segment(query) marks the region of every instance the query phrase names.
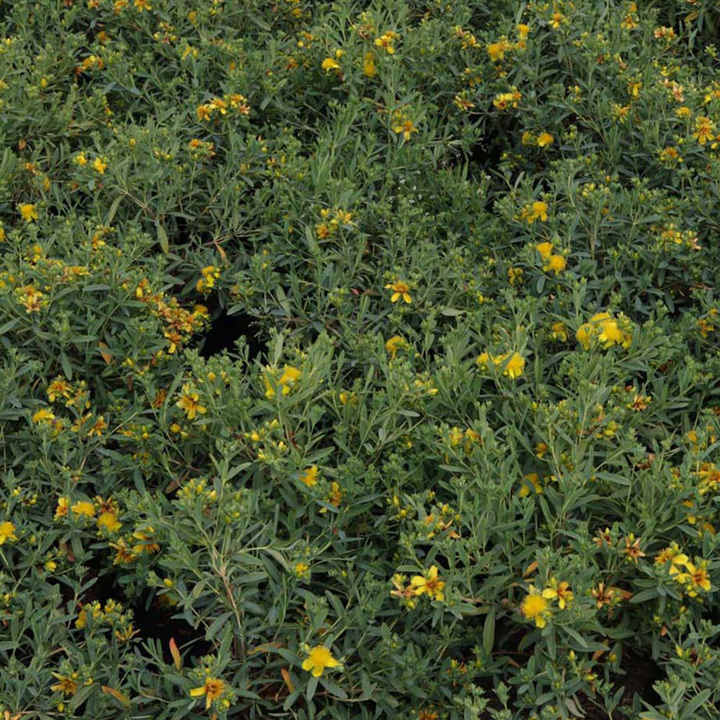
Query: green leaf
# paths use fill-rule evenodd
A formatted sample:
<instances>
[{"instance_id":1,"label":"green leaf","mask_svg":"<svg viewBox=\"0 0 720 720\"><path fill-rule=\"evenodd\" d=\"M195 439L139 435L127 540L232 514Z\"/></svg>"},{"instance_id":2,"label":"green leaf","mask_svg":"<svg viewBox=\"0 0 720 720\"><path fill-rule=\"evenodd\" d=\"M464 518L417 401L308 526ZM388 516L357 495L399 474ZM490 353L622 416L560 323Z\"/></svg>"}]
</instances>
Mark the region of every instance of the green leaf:
<instances>
[{"instance_id":1,"label":"green leaf","mask_svg":"<svg viewBox=\"0 0 720 720\"><path fill-rule=\"evenodd\" d=\"M491 654L494 645L495 631L495 622L496 612L494 606L488 613L484 622L483 631L483 648L487 654Z\"/></svg>"},{"instance_id":2,"label":"green leaf","mask_svg":"<svg viewBox=\"0 0 720 720\"><path fill-rule=\"evenodd\" d=\"M112 203L109 210L105 220L104 224L108 226L111 225L117 211L122 200L124 196L119 194Z\"/></svg>"},{"instance_id":3,"label":"green leaf","mask_svg":"<svg viewBox=\"0 0 720 720\"><path fill-rule=\"evenodd\" d=\"M319 682L320 678L311 675L306 688L306 694L305 692L307 702L310 702L314 696L316 690Z\"/></svg>"},{"instance_id":4,"label":"green leaf","mask_svg":"<svg viewBox=\"0 0 720 720\"><path fill-rule=\"evenodd\" d=\"M169 254L169 240L166 231L163 226L159 221L156 221L156 229L158 240L160 244L162 250L166 255Z\"/></svg>"},{"instance_id":5,"label":"green leaf","mask_svg":"<svg viewBox=\"0 0 720 720\"><path fill-rule=\"evenodd\" d=\"M636 604L645 602L653 599L659 597L660 594L657 587L652 587L647 589L633 595L629 602L632 604Z\"/></svg>"},{"instance_id":6,"label":"green leaf","mask_svg":"<svg viewBox=\"0 0 720 720\"><path fill-rule=\"evenodd\" d=\"M217 616L206 630L205 635L206 640L212 641L223 628L226 622L233 617L233 612L226 612Z\"/></svg>"}]
</instances>

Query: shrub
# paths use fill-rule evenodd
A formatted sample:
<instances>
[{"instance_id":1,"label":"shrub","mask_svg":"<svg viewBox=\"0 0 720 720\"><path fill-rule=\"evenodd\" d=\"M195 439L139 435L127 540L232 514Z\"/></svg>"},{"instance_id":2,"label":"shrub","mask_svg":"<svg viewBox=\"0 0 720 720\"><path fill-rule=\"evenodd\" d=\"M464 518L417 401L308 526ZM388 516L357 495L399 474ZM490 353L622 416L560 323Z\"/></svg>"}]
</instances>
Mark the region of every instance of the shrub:
<instances>
[{"instance_id":1,"label":"shrub","mask_svg":"<svg viewBox=\"0 0 720 720\"><path fill-rule=\"evenodd\" d=\"M0 558L0 710L9 718L373 718L405 716L421 719L714 718L720 702L718 514L720 510L720 306L717 287L720 112L713 2L596 3L351 2L187 2L176 0L17 1L0 9L0 93L3 145L0 211Z\"/></svg>"}]
</instances>

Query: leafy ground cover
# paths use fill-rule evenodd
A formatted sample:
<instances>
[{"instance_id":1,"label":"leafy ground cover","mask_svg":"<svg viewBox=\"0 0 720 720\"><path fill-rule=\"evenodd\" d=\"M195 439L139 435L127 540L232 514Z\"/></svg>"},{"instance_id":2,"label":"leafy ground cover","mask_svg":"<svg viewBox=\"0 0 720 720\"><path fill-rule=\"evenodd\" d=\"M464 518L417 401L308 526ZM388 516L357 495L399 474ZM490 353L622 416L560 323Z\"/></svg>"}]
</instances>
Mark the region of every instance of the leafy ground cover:
<instances>
[{"instance_id":1,"label":"leafy ground cover","mask_svg":"<svg viewBox=\"0 0 720 720\"><path fill-rule=\"evenodd\" d=\"M0 712L4 719L414 718L418 720L713 719L720 709L720 540L720 212L720 99L717 4L710 0L493 2L245 0L18 0L0 3L0 561Z\"/></svg>"}]
</instances>

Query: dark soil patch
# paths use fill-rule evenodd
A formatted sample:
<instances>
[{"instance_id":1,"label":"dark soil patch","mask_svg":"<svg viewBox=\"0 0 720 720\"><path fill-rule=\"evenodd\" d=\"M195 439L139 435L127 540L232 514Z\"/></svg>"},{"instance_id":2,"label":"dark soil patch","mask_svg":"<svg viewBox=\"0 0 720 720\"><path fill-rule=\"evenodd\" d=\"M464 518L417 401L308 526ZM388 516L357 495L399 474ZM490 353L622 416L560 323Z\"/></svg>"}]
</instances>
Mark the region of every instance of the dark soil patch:
<instances>
[{"instance_id":1,"label":"dark soil patch","mask_svg":"<svg viewBox=\"0 0 720 720\"><path fill-rule=\"evenodd\" d=\"M185 656L198 657L211 653L213 645L205 639L204 630L194 628L184 620L174 617L177 608L160 604L159 597L148 588L133 606L135 625L139 632L138 637L145 640L152 639L158 640L162 648L164 660L170 665L173 661L170 651L170 642L172 638L180 648L187 647L184 651Z\"/></svg>"},{"instance_id":2,"label":"dark soil patch","mask_svg":"<svg viewBox=\"0 0 720 720\"><path fill-rule=\"evenodd\" d=\"M230 315L223 308L211 322L208 330L203 337L200 355L206 359L212 356L226 351L232 354L236 352L236 342L244 336L248 350L248 360L251 361L266 351L266 345L262 338L261 333L254 318L244 313Z\"/></svg>"}]
</instances>

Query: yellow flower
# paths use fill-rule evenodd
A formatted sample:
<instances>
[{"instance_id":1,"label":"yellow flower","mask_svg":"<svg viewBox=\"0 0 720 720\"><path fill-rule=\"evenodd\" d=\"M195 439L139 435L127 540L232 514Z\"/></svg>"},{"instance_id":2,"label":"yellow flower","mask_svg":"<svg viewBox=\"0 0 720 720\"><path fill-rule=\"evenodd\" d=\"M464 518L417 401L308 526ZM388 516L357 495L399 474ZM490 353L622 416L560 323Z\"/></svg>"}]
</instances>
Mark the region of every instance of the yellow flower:
<instances>
[{"instance_id":1,"label":"yellow flower","mask_svg":"<svg viewBox=\"0 0 720 720\"><path fill-rule=\"evenodd\" d=\"M0 524L0 545L2 545L7 541L17 541L17 538L15 534L16 527L11 521L5 521Z\"/></svg>"},{"instance_id":2,"label":"yellow flower","mask_svg":"<svg viewBox=\"0 0 720 720\"><path fill-rule=\"evenodd\" d=\"M643 85L641 81L629 81L627 86L628 92L631 96L637 98Z\"/></svg>"},{"instance_id":3,"label":"yellow flower","mask_svg":"<svg viewBox=\"0 0 720 720\"><path fill-rule=\"evenodd\" d=\"M493 104L498 110L503 111L510 107L517 108L519 102L522 97L521 93L514 87L511 92L499 93L493 98Z\"/></svg>"},{"instance_id":4,"label":"yellow flower","mask_svg":"<svg viewBox=\"0 0 720 720\"><path fill-rule=\"evenodd\" d=\"M523 483L518 493L518 497L526 497L531 493L530 487L532 487L536 494L543 494L543 488L537 473L529 473L523 477L528 482Z\"/></svg>"},{"instance_id":5,"label":"yellow flower","mask_svg":"<svg viewBox=\"0 0 720 720\"><path fill-rule=\"evenodd\" d=\"M535 220L547 221L547 217L548 205L542 201L536 201L524 208L521 214L521 218L526 220L531 225Z\"/></svg>"},{"instance_id":6,"label":"yellow flower","mask_svg":"<svg viewBox=\"0 0 720 720\"><path fill-rule=\"evenodd\" d=\"M371 78L376 76L377 72L375 64L374 54L370 51L365 53L363 60L363 71L364 75Z\"/></svg>"},{"instance_id":7,"label":"yellow flower","mask_svg":"<svg viewBox=\"0 0 720 720\"><path fill-rule=\"evenodd\" d=\"M666 146L663 150L659 151L659 156L661 161L665 163L673 165L678 162L682 162L683 159L679 152L677 148L673 146Z\"/></svg>"},{"instance_id":8,"label":"yellow flower","mask_svg":"<svg viewBox=\"0 0 720 720\"><path fill-rule=\"evenodd\" d=\"M103 511L97 519L97 525L98 529L104 529L111 533L117 532L123 525L118 521L117 514L111 511Z\"/></svg>"},{"instance_id":9,"label":"yellow flower","mask_svg":"<svg viewBox=\"0 0 720 720\"><path fill-rule=\"evenodd\" d=\"M282 395L288 395L296 382L301 376L301 371L293 366L285 365L281 376L276 382L282 389ZM264 381L266 389L265 396L270 399L275 398L275 392L270 380L275 378L275 370L271 368L266 368L264 376Z\"/></svg>"},{"instance_id":10,"label":"yellow flower","mask_svg":"<svg viewBox=\"0 0 720 720\"><path fill-rule=\"evenodd\" d=\"M342 391L337 395L343 407L349 403L352 405L357 405L358 401L357 393L352 392Z\"/></svg>"},{"instance_id":11,"label":"yellow flower","mask_svg":"<svg viewBox=\"0 0 720 720\"><path fill-rule=\"evenodd\" d=\"M688 584L694 589L700 589L710 593L711 585L705 562L704 562L699 566L692 566L689 570L689 580ZM694 597L692 591L688 593L692 597Z\"/></svg>"},{"instance_id":12,"label":"yellow flower","mask_svg":"<svg viewBox=\"0 0 720 720\"><path fill-rule=\"evenodd\" d=\"M391 302L394 303L401 299L407 304L411 303L412 299L409 293L410 288L408 284L402 281L396 281L393 283L388 284L384 287L393 291L391 298Z\"/></svg>"},{"instance_id":13,"label":"yellow flower","mask_svg":"<svg viewBox=\"0 0 720 720\"><path fill-rule=\"evenodd\" d=\"M18 205L18 209L23 219L28 223L38 219L38 213L35 204L26 203Z\"/></svg>"},{"instance_id":14,"label":"yellow flower","mask_svg":"<svg viewBox=\"0 0 720 720\"><path fill-rule=\"evenodd\" d=\"M696 131L693 135L701 145L705 145L708 141L713 139L714 127L714 123L710 118L703 116L696 118Z\"/></svg>"},{"instance_id":15,"label":"yellow flower","mask_svg":"<svg viewBox=\"0 0 720 720\"><path fill-rule=\"evenodd\" d=\"M190 690L190 697L200 697L205 696L206 700L205 708L209 709L213 702L221 696L225 690L225 682L219 678L207 677L203 685L199 687Z\"/></svg>"},{"instance_id":16,"label":"yellow flower","mask_svg":"<svg viewBox=\"0 0 720 720\"><path fill-rule=\"evenodd\" d=\"M503 374L513 379L520 377L524 373L525 360L519 352L505 353L495 356L493 356L486 352L482 352L476 359L476 364L483 369L487 369L488 364L491 360L496 367L504 365Z\"/></svg>"},{"instance_id":17,"label":"yellow flower","mask_svg":"<svg viewBox=\"0 0 720 720\"><path fill-rule=\"evenodd\" d=\"M309 654L302 664L302 669L309 671L315 677L320 677L326 668L331 668L340 667L341 663L333 657L330 650L326 647L322 645L318 645L309 650Z\"/></svg>"},{"instance_id":18,"label":"yellow flower","mask_svg":"<svg viewBox=\"0 0 720 720\"><path fill-rule=\"evenodd\" d=\"M71 508L72 512L75 514L87 517L94 517L96 512L95 506L92 502L88 501L77 501Z\"/></svg>"},{"instance_id":19,"label":"yellow flower","mask_svg":"<svg viewBox=\"0 0 720 720\"><path fill-rule=\"evenodd\" d=\"M671 545L663 549L655 556L654 563L657 565L664 565L675 557L680 554L680 548L674 541Z\"/></svg>"},{"instance_id":20,"label":"yellow flower","mask_svg":"<svg viewBox=\"0 0 720 720\"><path fill-rule=\"evenodd\" d=\"M521 612L526 619L533 620L538 628L542 628L546 626L547 622L547 618L550 614L550 612L547 600L534 586L530 585L528 594L524 599L520 608Z\"/></svg>"},{"instance_id":21,"label":"yellow flower","mask_svg":"<svg viewBox=\"0 0 720 720\"><path fill-rule=\"evenodd\" d=\"M27 313L38 312L47 304L44 293L31 285L27 285L20 288L16 288L19 302L25 307Z\"/></svg>"},{"instance_id":22,"label":"yellow flower","mask_svg":"<svg viewBox=\"0 0 720 720\"><path fill-rule=\"evenodd\" d=\"M438 579L438 567L434 565L423 575L417 575L412 577L410 581L410 586L414 589L414 593L417 597L423 594L427 594L433 599L439 602L444 601L444 596L443 589L446 583Z\"/></svg>"},{"instance_id":23,"label":"yellow flower","mask_svg":"<svg viewBox=\"0 0 720 720\"><path fill-rule=\"evenodd\" d=\"M326 72L333 70L340 70L340 65L335 59L331 58L325 58L321 65L322 69Z\"/></svg>"},{"instance_id":24,"label":"yellow flower","mask_svg":"<svg viewBox=\"0 0 720 720\"><path fill-rule=\"evenodd\" d=\"M542 242L535 246L536 249L540 254L543 261L547 261L550 257L552 253L553 244L549 242Z\"/></svg>"},{"instance_id":25,"label":"yellow flower","mask_svg":"<svg viewBox=\"0 0 720 720\"><path fill-rule=\"evenodd\" d=\"M93 168L100 174L104 174L107 167L107 163L103 161L100 157L96 157L92 164Z\"/></svg>"},{"instance_id":26,"label":"yellow flower","mask_svg":"<svg viewBox=\"0 0 720 720\"><path fill-rule=\"evenodd\" d=\"M670 576L675 576L677 580L683 582L680 578L684 577L684 573L679 569L683 567L687 569L693 566L686 554L679 552L669 558L671 565L669 570Z\"/></svg>"},{"instance_id":27,"label":"yellow flower","mask_svg":"<svg viewBox=\"0 0 720 720\"><path fill-rule=\"evenodd\" d=\"M464 91L455 95L453 101L456 106L463 112L467 112L467 111L476 105L469 100L468 100Z\"/></svg>"},{"instance_id":28,"label":"yellow flower","mask_svg":"<svg viewBox=\"0 0 720 720\"><path fill-rule=\"evenodd\" d=\"M543 590L542 596L546 599L556 599L558 603L558 607L562 610L569 606L574 597L568 583L564 581L558 583L557 579L553 577L550 580L549 587Z\"/></svg>"},{"instance_id":29,"label":"yellow flower","mask_svg":"<svg viewBox=\"0 0 720 720\"><path fill-rule=\"evenodd\" d=\"M306 576L310 568L309 564L302 562L297 562L294 567L294 572L297 577L301 577Z\"/></svg>"},{"instance_id":30,"label":"yellow flower","mask_svg":"<svg viewBox=\"0 0 720 720\"><path fill-rule=\"evenodd\" d=\"M395 49L393 43L399 36L395 31L388 31L381 36L375 39L374 44L378 47L382 48L389 54L395 54Z\"/></svg>"},{"instance_id":31,"label":"yellow flower","mask_svg":"<svg viewBox=\"0 0 720 720\"><path fill-rule=\"evenodd\" d=\"M645 557L645 553L640 549L640 539L635 537L634 533L631 533L624 538L625 547L622 550L628 560L629 560L637 565L639 559Z\"/></svg>"},{"instance_id":32,"label":"yellow flower","mask_svg":"<svg viewBox=\"0 0 720 720\"><path fill-rule=\"evenodd\" d=\"M71 385L61 376L57 376L48 386L46 392L50 402L54 402L60 395L66 399L70 399L71 389Z\"/></svg>"},{"instance_id":33,"label":"yellow flower","mask_svg":"<svg viewBox=\"0 0 720 720\"><path fill-rule=\"evenodd\" d=\"M132 546L132 553L136 556L142 553L151 554L160 551L160 546L154 539L154 528L150 526L133 532L133 538L139 541L139 542Z\"/></svg>"},{"instance_id":34,"label":"yellow flower","mask_svg":"<svg viewBox=\"0 0 720 720\"><path fill-rule=\"evenodd\" d=\"M404 117L397 117L391 129L397 134L402 134L405 140L410 141L412 133L419 132L411 119Z\"/></svg>"},{"instance_id":35,"label":"yellow flower","mask_svg":"<svg viewBox=\"0 0 720 720\"><path fill-rule=\"evenodd\" d=\"M489 57L494 62L503 60L505 52L509 50L511 46L506 39L501 39L499 42L491 43L486 46Z\"/></svg>"},{"instance_id":36,"label":"yellow flower","mask_svg":"<svg viewBox=\"0 0 720 720\"><path fill-rule=\"evenodd\" d=\"M69 508L69 501L67 497L62 496L58 498L58 502L54 516L54 519L57 520L63 517L67 516Z\"/></svg>"},{"instance_id":37,"label":"yellow flower","mask_svg":"<svg viewBox=\"0 0 720 720\"><path fill-rule=\"evenodd\" d=\"M388 339L385 344L385 348L389 355L394 359L397 352L407 346L407 343L403 337L398 335L395 335Z\"/></svg>"},{"instance_id":38,"label":"yellow flower","mask_svg":"<svg viewBox=\"0 0 720 720\"><path fill-rule=\"evenodd\" d=\"M568 20L561 12L557 11L553 13L550 24L553 29L558 29L561 24L567 24Z\"/></svg>"},{"instance_id":39,"label":"yellow flower","mask_svg":"<svg viewBox=\"0 0 720 720\"><path fill-rule=\"evenodd\" d=\"M202 277L198 281L196 285L196 291L201 292L214 288L217 280L220 276L220 269L213 265L202 268L201 273Z\"/></svg>"},{"instance_id":40,"label":"yellow flower","mask_svg":"<svg viewBox=\"0 0 720 720\"><path fill-rule=\"evenodd\" d=\"M590 348L591 340L593 336L593 330L592 326L588 323L583 323L578 329L576 333L576 338L585 350L588 350Z\"/></svg>"},{"instance_id":41,"label":"yellow flower","mask_svg":"<svg viewBox=\"0 0 720 720\"><path fill-rule=\"evenodd\" d=\"M76 165L80 166L84 166L87 164L87 160L85 155L83 152L79 152L73 159L73 161Z\"/></svg>"},{"instance_id":42,"label":"yellow flower","mask_svg":"<svg viewBox=\"0 0 720 720\"><path fill-rule=\"evenodd\" d=\"M622 121L626 119L628 115L630 107L628 106L621 106L617 104L613 104L612 108L615 119Z\"/></svg>"},{"instance_id":43,"label":"yellow flower","mask_svg":"<svg viewBox=\"0 0 720 720\"><path fill-rule=\"evenodd\" d=\"M561 272L565 270L566 266L566 260L564 256L554 254L549 256L546 263L543 267L543 270L548 271L553 271L557 276Z\"/></svg>"},{"instance_id":44,"label":"yellow flower","mask_svg":"<svg viewBox=\"0 0 720 720\"><path fill-rule=\"evenodd\" d=\"M554 142L554 138L550 133L546 132L542 132L537 139L537 145L542 148L546 147Z\"/></svg>"},{"instance_id":45,"label":"yellow flower","mask_svg":"<svg viewBox=\"0 0 720 720\"><path fill-rule=\"evenodd\" d=\"M66 676L56 673L52 673L52 676L58 680L59 682L49 687L52 692L61 692L66 695L73 695L77 692L78 686L77 680L78 674L74 672L71 676Z\"/></svg>"},{"instance_id":46,"label":"yellow flower","mask_svg":"<svg viewBox=\"0 0 720 720\"><path fill-rule=\"evenodd\" d=\"M514 352L509 358L502 373L512 379L520 377L524 373L525 360L518 352ZM507 358L507 353L494 359L495 364L498 365L504 363Z\"/></svg>"},{"instance_id":47,"label":"yellow flower","mask_svg":"<svg viewBox=\"0 0 720 720\"><path fill-rule=\"evenodd\" d=\"M208 103L207 104L203 104L197 107L196 112L198 121L210 120L215 107Z\"/></svg>"},{"instance_id":48,"label":"yellow flower","mask_svg":"<svg viewBox=\"0 0 720 720\"><path fill-rule=\"evenodd\" d=\"M303 472L299 479L305 484L309 487L314 487L317 483L318 469L317 465L313 465Z\"/></svg>"},{"instance_id":49,"label":"yellow flower","mask_svg":"<svg viewBox=\"0 0 720 720\"><path fill-rule=\"evenodd\" d=\"M183 393L175 405L185 411L187 418L191 420L195 418L198 413L202 414L206 413L207 409L199 403L199 393L192 391L189 385L186 383L183 387Z\"/></svg>"},{"instance_id":50,"label":"yellow flower","mask_svg":"<svg viewBox=\"0 0 720 720\"><path fill-rule=\"evenodd\" d=\"M568 338L567 329L565 325L561 322L555 322L551 327L551 337L562 342L566 342Z\"/></svg>"},{"instance_id":51,"label":"yellow flower","mask_svg":"<svg viewBox=\"0 0 720 720\"><path fill-rule=\"evenodd\" d=\"M523 281L524 271L522 268L509 267L508 270L508 279L511 285L515 286L514 285Z\"/></svg>"},{"instance_id":52,"label":"yellow flower","mask_svg":"<svg viewBox=\"0 0 720 720\"><path fill-rule=\"evenodd\" d=\"M576 338L586 350L590 348L592 339L597 337L607 350L615 344L621 345L626 349L630 347L632 340L632 336L627 330L628 320L621 316L622 325L607 312L595 314L588 322L581 325L576 334Z\"/></svg>"},{"instance_id":53,"label":"yellow flower","mask_svg":"<svg viewBox=\"0 0 720 720\"><path fill-rule=\"evenodd\" d=\"M55 415L48 409L44 408L35 412L32 417L32 421L37 424L54 421Z\"/></svg>"},{"instance_id":54,"label":"yellow flower","mask_svg":"<svg viewBox=\"0 0 720 720\"><path fill-rule=\"evenodd\" d=\"M459 427L452 427L449 432L449 438L451 446L455 447L461 443L464 439L464 435L462 431Z\"/></svg>"},{"instance_id":55,"label":"yellow flower","mask_svg":"<svg viewBox=\"0 0 720 720\"><path fill-rule=\"evenodd\" d=\"M614 344L620 344L623 339L623 334L616 321L614 320L606 320L601 325L601 331L599 335L599 339L606 347L610 347Z\"/></svg>"},{"instance_id":56,"label":"yellow flower","mask_svg":"<svg viewBox=\"0 0 720 720\"><path fill-rule=\"evenodd\" d=\"M107 428L107 423L101 415L95 422L88 432L88 437L96 436L100 437L105 429Z\"/></svg>"}]
</instances>

